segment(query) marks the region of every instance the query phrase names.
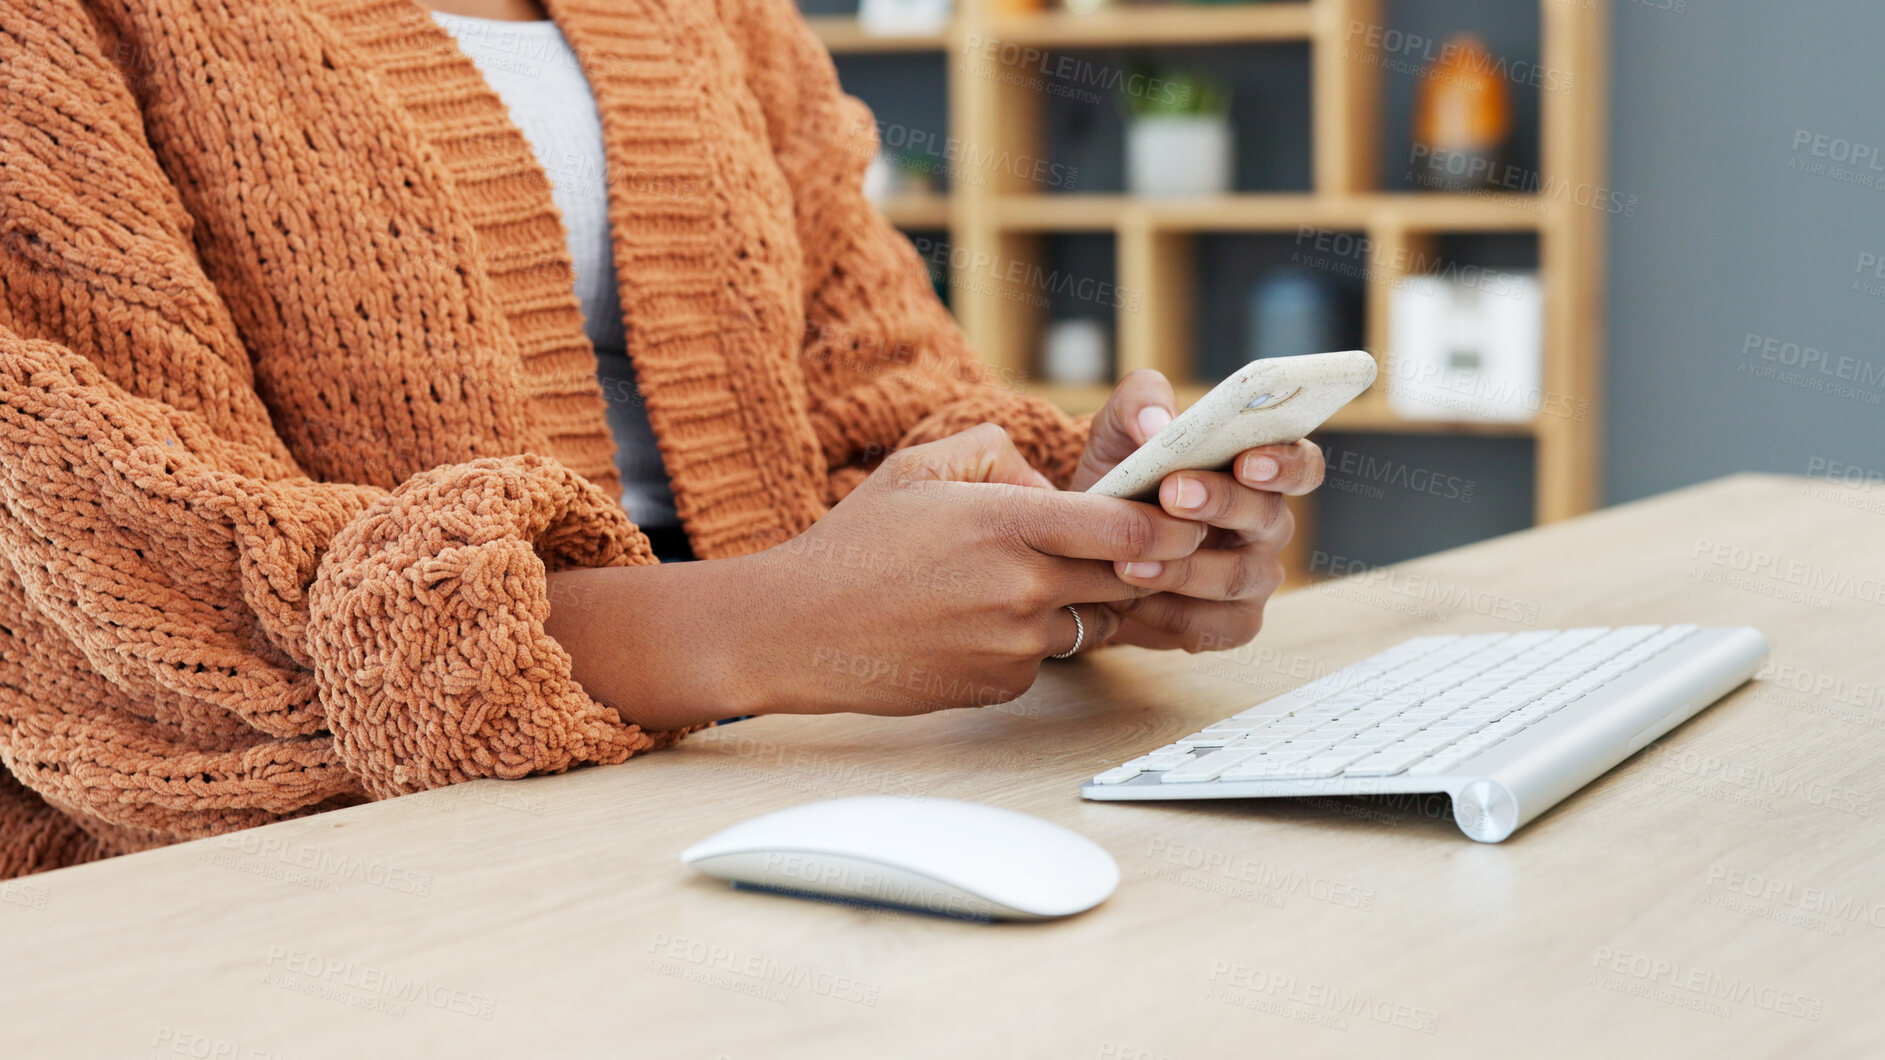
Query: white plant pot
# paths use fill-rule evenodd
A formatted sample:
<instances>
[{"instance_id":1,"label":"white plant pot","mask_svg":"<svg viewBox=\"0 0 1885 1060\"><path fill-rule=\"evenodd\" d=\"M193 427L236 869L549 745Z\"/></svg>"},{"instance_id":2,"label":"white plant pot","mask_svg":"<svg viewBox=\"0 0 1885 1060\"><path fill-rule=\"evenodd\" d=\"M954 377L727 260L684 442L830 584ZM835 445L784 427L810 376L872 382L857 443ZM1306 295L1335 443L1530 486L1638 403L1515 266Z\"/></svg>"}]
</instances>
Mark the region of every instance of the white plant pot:
<instances>
[{"instance_id":1,"label":"white plant pot","mask_svg":"<svg viewBox=\"0 0 1885 1060\"><path fill-rule=\"evenodd\" d=\"M1232 186L1234 133L1228 115L1163 115L1131 119L1127 127L1127 188L1135 195L1160 197L1213 195L1228 192Z\"/></svg>"}]
</instances>

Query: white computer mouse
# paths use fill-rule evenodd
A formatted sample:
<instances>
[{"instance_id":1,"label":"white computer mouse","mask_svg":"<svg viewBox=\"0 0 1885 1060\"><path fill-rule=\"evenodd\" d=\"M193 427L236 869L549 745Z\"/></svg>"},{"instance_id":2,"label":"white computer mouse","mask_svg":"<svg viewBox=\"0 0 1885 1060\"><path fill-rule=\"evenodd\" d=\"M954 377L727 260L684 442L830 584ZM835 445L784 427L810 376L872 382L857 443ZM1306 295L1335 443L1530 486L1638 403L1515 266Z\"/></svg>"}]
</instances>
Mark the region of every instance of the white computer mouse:
<instances>
[{"instance_id":1,"label":"white computer mouse","mask_svg":"<svg viewBox=\"0 0 1885 1060\"><path fill-rule=\"evenodd\" d=\"M1055 823L1007 809L947 799L861 796L803 804L736 824L686 849L681 860L703 873L747 886L973 918L1031 920L1068 916L1092 908L1112 894L1121 876L1115 860L1096 843Z\"/></svg>"}]
</instances>

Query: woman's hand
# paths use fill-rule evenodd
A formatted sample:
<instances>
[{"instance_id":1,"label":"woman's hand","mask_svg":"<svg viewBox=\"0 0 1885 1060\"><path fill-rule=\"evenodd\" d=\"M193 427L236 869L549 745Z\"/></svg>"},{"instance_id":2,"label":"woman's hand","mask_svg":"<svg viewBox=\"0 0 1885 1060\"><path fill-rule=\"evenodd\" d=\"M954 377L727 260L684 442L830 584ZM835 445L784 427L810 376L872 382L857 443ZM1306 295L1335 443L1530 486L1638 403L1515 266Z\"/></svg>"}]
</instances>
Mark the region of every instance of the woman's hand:
<instances>
[{"instance_id":1,"label":"woman's hand","mask_svg":"<svg viewBox=\"0 0 1885 1060\"><path fill-rule=\"evenodd\" d=\"M1032 685L1043 659L1075 645L1076 623L1064 606L1079 604L1088 649L1138 618L1132 602L1160 591L1146 579L1122 580L1117 572L1129 563L1172 567L1192 555L1209 531L1207 523L1116 498L1059 491L1026 463L999 426L983 425L940 441L899 451L818 523L790 541L750 557L645 567L565 571L552 576L552 611L546 627L573 657L575 678L594 696L645 728L673 728L741 714L854 712L895 716L1011 700Z\"/></svg>"},{"instance_id":2,"label":"woman's hand","mask_svg":"<svg viewBox=\"0 0 1885 1060\"><path fill-rule=\"evenodd\" d=\"M1230 472L1179 472L1167 476L1160 485L1159 503L1166 513L1210 527L1200 549L1178 560L1119 563L1116 569L1123 582L1157 592L1109 604L1109 609L1122 618L1113 642L1196 651L1227 649L1247 643L1260 630L1265 604L1282 582L1281 551L1293 535L1294 523L1283 496L1308 494L1323 481L1324 464L1320 448L1305 439L1290 445L1250 449L1236 456ZM1172 420L1176 401L1171 385L1160 372L1143 370L1127 375L1093 421L1092 433L1069 488L1083 491Z\"/></svg>"}]
</instances>

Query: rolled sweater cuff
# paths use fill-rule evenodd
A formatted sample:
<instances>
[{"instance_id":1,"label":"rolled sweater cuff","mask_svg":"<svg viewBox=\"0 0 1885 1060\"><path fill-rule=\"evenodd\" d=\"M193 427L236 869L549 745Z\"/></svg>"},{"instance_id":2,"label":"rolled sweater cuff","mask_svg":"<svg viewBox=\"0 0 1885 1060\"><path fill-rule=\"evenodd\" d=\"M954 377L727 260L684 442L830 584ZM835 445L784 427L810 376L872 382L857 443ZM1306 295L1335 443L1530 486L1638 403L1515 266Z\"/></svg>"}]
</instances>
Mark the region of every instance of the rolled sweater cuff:
<instances>
[{"instance_id":1,"label":"rolled sweater cuff","mask_svg":"<svg viewBox=\"0 0 1885 1060\"><path fill-rule=\"evenodd\" d=\"M547 572L566 568L654 564L647 542L604 492L551 459L533 456L482 459L417 474L338 533L309 592L309 655L337 754L375 797L387 797L481 777L513 778L586 764L613 763L673 741L681 732L648 732L622 721L616 711L591 699L571 677L571 658L543 629L550 610Z\"/></svg>"}]
</instances>

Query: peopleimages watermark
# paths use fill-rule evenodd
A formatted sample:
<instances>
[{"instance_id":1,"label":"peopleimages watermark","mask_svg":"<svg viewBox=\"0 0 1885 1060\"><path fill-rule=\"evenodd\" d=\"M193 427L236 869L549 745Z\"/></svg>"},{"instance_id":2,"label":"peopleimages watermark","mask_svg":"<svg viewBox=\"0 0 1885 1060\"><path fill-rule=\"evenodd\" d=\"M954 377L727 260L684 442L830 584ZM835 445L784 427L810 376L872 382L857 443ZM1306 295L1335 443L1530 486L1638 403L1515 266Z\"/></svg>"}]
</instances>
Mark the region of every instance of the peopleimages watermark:
<instances>
[{"instance_id":1,"label":"peopleimages watermark","mask_svg":"<svg viewBox=\"0 0 1885 1060\"><path fill-rule=\"evenodd\" d=\"M1054 294L1096 307L1138 313L1144 304L1142 292L1106 281L1045 267L1033 261L982 251L971 252L946 240L917 235L909 240L922 260L949 269L952 288L974 290L1045 309Z\"/></svg>"},{"instance_id":2,"label":"peopleimages watermark","mask_svg":"<svg viewBox=\"0 0 1885 1060\"><path fill-rule=\"evenodd\" d=\"M1382 486L1389 486L1467 504L1472 503L1476 484L1475 480L1411 465L1388 458L1382 458L1326 444L1323 448L1327 474L1322 488L1360 494L1377 499L1386 496Z\"/></svg>"},{"instance_id":3,"label":"peopleimages watermark","mask_svg":"<svg viewBox=\"0 0 1885 1060\"><path fill-rule=\"evenodd\" d=\"M337 894L348 881L427 898L434 887L434 877L358 856L334 852L312 844L292 844L278 836L253 829L218 836L198 847L198 861L241 872Z\"/></svg>"},{"instance_id":4,"label":"peopleimages watermark","mask_svg":"<svg viewBox=\"0 0 1885 1060\"><path fill-rule=\"evenodd\" d=\"M1762 593L1824 608L1835 595L1869 604L1885 604L1885 579L1828 568L1809 560L1783 557L1759 548L1698 537L1692 550L1691 559L1704 562L1710 567L1745 577L1723 583L1742 588L1770 582L1778 587L1799 590L1798 594ZM1709 578L1704 567L1703 579L1721 582L1720 578Z\"/></svg>"},{"instance_id":5,"label":"peopleimages watermark","mask_svg":"<svg viewBox=\"0 0 1885 1060\"><path fill-rule=\"evenodd\" d=\"M708 743L719 753L742 760L743 770L763 776L771 788L809 792L828 791L849 794L867 791L923 802L926 796L909 772L861 764L856 760L798 744L779 743L751 736L742 725L714 727L695 741Z\"/></svg>"},{"instance_id":6,"label":"peopleimages watermark","mask_svg":"<svg viewBox=\"0 0 1885 1060\"><path fill-rule=\"evenodd\" d=\"M49 899L49 893L46 888L20 879L0 881L0 905L6 905L41 910L45 908Z\"/></svg>"},{"instance_id":7,"label":"peopleimages watermark","mask_svg":"<svg viewBox=\"0 0 1885 1060\"><path fill-rule=\"evenodd\" d=\"M918 884L902 874L892 875L881 869L864 868L853 862L839 861L813 854L775 852L763 856L766 875L787 890L796 887L818 894L839 893L874 895L876 903L919 909L942 915L973 919L988 919L985 911L977 907L965 896L938 886Z\"/></svg>"},{"instance_id":8,"label":"peopleimages watermark","mask_svg":"<svg viewBox=\"0 0 1885 1060\"><path fill-rule=\"evenodd\" d=\"M1837 354L1805 344L1750 332L1745 334L1742 352L1744 358L1750 357L1834 379L1874 388L1885 384L1885 367L1875 366L1849 354Z\"/></svg>"},{"instance_id":9,"label":"peopleimages watermark","mask_svg":"<svg viewBox=\"0 0 1885 1060\"><path fill-rule=\"evenodd\" d=\"M1583 424L1590 418L1590 399L1542 387L1524 387L1486 373L1474 372L1449 372L1444 365L1432 361L1391 358L1384 369L1391 386L1426 405L1458 411L1466 418L1478 418L1488 406L1523 410L1537 417L1551 416Z\"/></svg>"},{"instance_id":10,"label":"peopleimages watermark","mask_svg":"<svg viewBox=\"0 0 1885 1060\"><path fill-rule=\"evenodd\" d=\"M1294 895L1361 912L1373 912L1376 899L1376 889L1298 869L1287 869L1272 862L1248 854L1209 849L1181 841L1154 836L1149 842L1143 875L1196 889L1282 908L1288 896Z\"/></svg>"},{"instance_id":11,"label":"peopleimages watermark","mask_svg":"<svg viewBox=\"0 0 1885 1060\"><path fill-rule=\"evenodd\" d=\"M1519 276L1511 270L1496 269L1434 255L1409 246L1397 247L1392 255L1376 261L1377 245L1366 234L1302 224L1298 229L1289 263L1375 283L1396 283L1408 275L1435 276L1492 296L1513 299L1524 295Z\"/></svg>"},{"instance_id":12,"label":"peopleimages watermark","mask_svg":"<svg viewBox=\"0 0 1885 1060\"><path fill-rule=\"evenodd\" d=\"M154 1054L188 1057L194 1060L284 1060L283 1053L212 1035L161 1025L155 1029L150 1048Z\"/></svg>"},{"instance_id":13,"label":"peopleimages watermark","mask_svg":"<svg viewBox=\"0 0 1885 1060\"><path fill-rule=\"evenodd\" d=\"M1715 1015L1728 1016L1734 1005L1746 1005L1758 1010L1819 1022L1825 1009L1823 999L1737 976L1728 976L1693 964L1598 946L1593 955L1590 982L1602 988Z\"/></svg>"},{"instance_id":14,"label":"peopleimages watermark","mask_svg":"<svg viewBox=\"0 0 1885 1060\"><path fill-rule=\"evenodd\" d=\"M558 37L518 31L515 24L485 20L466 19L454 22L453 37L462 51L477 58L481 69L495 69L540 79L547 70L559 68L581 72L581 67L576 56Z\"/></svg>"},{"instance_id":15,"label":"peopleimages watermark","mask_svg":"<svg viewBox=\"0 0 1885 1060\"><path fill-rule=\"evenodd\" d=\"M1705 903L1755 918L1786 924L1843 938L1849 925L1861 924L1885 930L1885 905L1828 888L1805 885L1763 872L1713 863L1707 871Z\"/></svg>"},{"instance_id":16,"label":"peopleimages watermark","mask_svg":"<svg viewBox=\"0 0 1885 1060\"><path fill-rule=\"evenodd\" d=\"M1351 1020L1362 1019L1375 1023L1431 1035L1438 1032L1439 1016L1435 1011L1298 976L1277 973L1228 961L1217 961L1207 980L1206 997L1223 1003L1339 1030L1347 1030Z\"/></svg>"},{"instance_id":17,"label":"peopleimages watermark","mask_svg":"<svg viewBox=\"0 0 1885 1060\"><path fill-rule=\"evenodd\" d=\"M263 982L268 985L390 1015L404 1016L408 1005L417 1005L487 1020L495 1018L496 1001L492 997L354 961L332 959L318 953L276 945L268 948Z\"/></svg>"},{"instance_id":18,"label":"peopleimages watermark","mask_svg":"<svg viewBox=\"0 0 1885 1060\"><path fill-rule=\"evenodd\" d=\"M1801 494L1822 502L1876 514L1885 514L1885 488L1885 473L1845 461L1812 455L1808 461L1807 476L1812 480L1802 486Z\"/></svg>"},{"instance_id":19,"label":"peopleimages watermark","mask_svg":"<svg viewBox=\"0 0 1885 1060\"><path fill-rule=\"evenodd\" d=\"M1208 636L1202 645L1202 652L1194 657L1194 667L1200 672L1254 686L1274 686L1280 689L1295 688L1311 680L1321 679L1339 671L1342 667L1328 660L1270 647L1261 639L1237 642Z\"/></svg>"},{"instance_id":20,"label":"peopleimages watermark","mask_svg":"<svg viewBox=\"0 0 1885 1060\"><path fill-rule=\"evenodd\" d=\"M1756 699L1777 703L1786 708L1872 729L1885 728L1885 685L1855 681L1845 677L1771 659L1755 677Z\"/></svg>"},{"instance_id":21,"label":"peopleimages watermark","mask_svg":"<svg viewBox=\"0 0 1885 1060\"><path fill-rule=\"evenodd\" d=\"M1311 556L1310 570L1341 579L1338 583L1321 587L1321 592L1417 617L1441 618L1452 612L1462 611L1525 626L1536 626L1542 605L1395 567L1375 566L1357 559L1315 550Z\"/></svg>"},{"instance_id":22,"label":"peopleimages watermark","mask_svg":"<svg viewBox=\"0 0 1885 1060\"><path fill-rule=\"evenodd\" d=\"M1787 164L1788 169L1862 187L1885 188L1885 161L1879 146L1797 127L1792 135L1792 152Z\"/></svg>"},{"instance_id":23,"label":"peopleimages watermark","mask_svg":"<svg viewBox=\"0 0 1885 1060\"><path fill-rule=\"evenodd\" d=\"M1885 472L1844 461L1818 456L1810 456L1806 472L1809 477L1818 478L1852 487L1870 487L1885 486Z\"/></svg>"},{"instance_id":24,"label":"peopleimages watermark","mask_svg":"<svg viewBox=\"0 0 1885 1060\"><path fill-rule=\"evenodd\" d=\"M953 392L964 382L995 389L1023 392L1031 381L1026 372L977 360L966 362L946 349L912 343L909 339L889 337L873 329L859 328L832 322L807 321L798 358L811 371L841 371L873 376L900 373L899 384L923 393ZM892 449L867 447L867 459L883 459ZM929 246L931 242L921 237L912 240L913 245Z\"/></svg>"},{"instance_id":25,"label":"peopleimages watermark","mask_svg":"<svg viewBox=\"0 0 1885 1060\"><path fill-rule=\"evenodd\" d=\"M644 970L783 1004L793 990L827 998L875 1008L881 992L879 985L796 962L787 962L750 950L657 931L652 933L647 951L651 956Z\"/></svg>"},{"instance_id":26,"label":"peopleimages watermark","mask_svg":"<svg viewBox=\"0 0 1885 1060\"><path fill-rule=\"evenodd\" d=\"M1674 746L1657 743L1642 753L1643 765L1662 773L1650 772L1646 778L1678 788L1778 815L1781 799L1795 799L1813 806L1861 817L1869 817L1875 811L1870 794L1851 787L1833 784L1821 779L1804 779L1777 773L1764 766L1728 760L1680 745ZM1710 790L1709 785L1721 785L1724 790Z\"/></svg>"},{"instance_id":27,"label":"peopleimages watermark","mask_svg":"<svg viewBox=\"0 0 1885 1060\"><path fill-rule=\"evenodd\" d=\"M1173 1058L1163 1053L1145 1049L1129 1043L1107 1040L1100 1044L1098 1056L1100 1060L1173 1060Z\"/></svg>"},{"instance_id":28,"label":"peopleimages watermark","mask_svg":"<svg viewBox=\"0 0 1885 1060\"><path fill-rule=\"evenodd\" d=\"M443 812L454 813L472 803L495 806L535 816L543 816L549 803L544 795L515 780L484 779L476 781L452 785L435 803Z\"/></svg>"},{"instance_id":29,"label":"peopleimages watermark","mask_svg":"<svg viewBox=\"0 0 1885 1060\"><path fill-rule=\"evenodd\" d=\"M1032 715L1027 706L1012 703L1014 694L997 687L907 664L904 660L845 651L839 648L821 645L812 647L810 661L814 672L843 677L863 694L897 703L916 697L927 703L942 706L976 706L1026 716Z\"/></svg>"},{"instance_id":30,"label":"peopleimages watermark","mask_svg":"<svg viewBox=\"0 0 1885 1060\"><path fill-rule=\"evenodd\" d=\"M1142 98L1170 107L1179 107L1191 100L1191 86L1143 73L1098 63L1079 55L970 34L965 37L959 71L1056 96L1094 104L1106 102L1101 94Z\"/></svg>"},{"instance_id":31,"label":"peopleimages watermark","mask_svg":"<svg viewBox=\"0 0 1885 1060\"><path fill-rule=\"evenodd\" d=\"M1853 271L1856 276L1849 289L1853 292L1876 296L1885 295L1885 255L1871 251L1861 251L1858 256Z\"/></svg>"},{"instance_id":32,"label":"peopleimages watermark","mask_svg":"<svg viewBox=\"0 0 1885 1060\"><path fill-rule=\"evenodd\" d=\"M1406 179L1421 187L1450 190L1458 183L1468 183L1467 194L1513 193L1535 197L1521 206L1540 213L1550 201L1562 201L1608 214L1629 217L1635 216L1640 206L1640 197L1600 185L1549 177L1537 169L1499 162L1483 152L1451 151L1416 142L1411 149Z\"/></svg>"},{"instance_id":33,"label":"peopleimages watermark","mask_svg":"<svg viewBox=\"0 0 1885 1060\"><path fill-rule=\"evenodd\" d=\"M911 171L932 173L956 183L983 187L990 173L1016 177L1038 185L1066 190L1074 189L1079 173L1078 168L1043 157L993 148L984 149L953 136L939 135L934 131L873 118L876 131L874 156L888 150L893 156L884 160ZM852 128L854 137L861 136L866 127L860 124Z\"/></svg>"},{"instance_id":34,"label":"peopleimages watermark","mask_svg":"<svg viewBox=\"0 0 1885 1060\"><path fill-rule=\"evenodd\" d=\"M1551 92L1570 91L1576 82L1573 74L1532 61L1510 59L1466 46L1457 39L1441 40L1359 20L1349 20L1347 28L1348 58L1395 72L1434 78L1439 81L1472 84L1486 76Z\"/></svg>"}]
</instances>

